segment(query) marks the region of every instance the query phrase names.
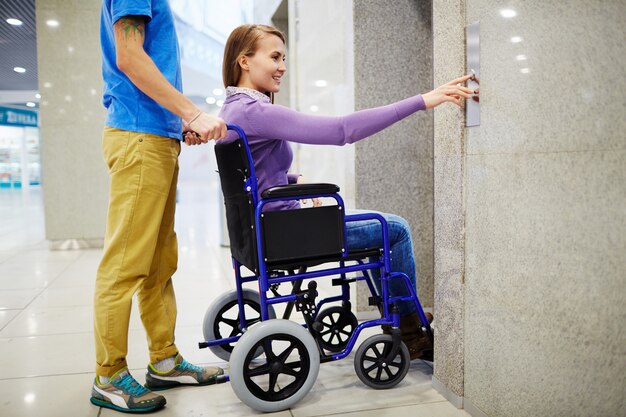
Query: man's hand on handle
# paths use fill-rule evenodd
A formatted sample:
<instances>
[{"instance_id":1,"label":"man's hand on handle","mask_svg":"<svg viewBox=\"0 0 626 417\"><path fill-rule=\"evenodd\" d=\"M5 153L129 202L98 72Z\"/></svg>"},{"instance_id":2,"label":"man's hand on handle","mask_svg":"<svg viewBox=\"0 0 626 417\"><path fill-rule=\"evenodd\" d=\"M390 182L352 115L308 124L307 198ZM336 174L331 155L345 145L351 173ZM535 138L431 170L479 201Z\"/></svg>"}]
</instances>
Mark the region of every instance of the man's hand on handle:
<instances>
[{"instance_id":1,"label":"man's hand on handle","mask_svg":"<svg viewBox=\"0 0 626 417\"><path fill-rule=\"evenodd\" d=\"M210 140L216 140L225 138L227 133L227 127L225 121L218 117L199 111L196 115L191 118L189 122L184 121L186 129L183 133L183 137L184 141L188 146L206 143Z\"/></svg>"}]
</instances>

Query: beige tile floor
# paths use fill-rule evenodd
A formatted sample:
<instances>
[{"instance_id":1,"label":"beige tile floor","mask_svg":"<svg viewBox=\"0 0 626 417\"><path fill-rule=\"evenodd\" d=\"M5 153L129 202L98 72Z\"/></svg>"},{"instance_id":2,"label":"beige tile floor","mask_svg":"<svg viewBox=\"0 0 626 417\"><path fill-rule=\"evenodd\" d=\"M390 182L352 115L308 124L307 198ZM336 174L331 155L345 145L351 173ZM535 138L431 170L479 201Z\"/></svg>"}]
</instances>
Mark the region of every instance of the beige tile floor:
<instances>
[{"instance_id":1,"label":"beige tile floor","mask_svg":"<svg viewBox=\"0 0 626 417\"><path fill-rule=\"evenodd\" d=\"M88 400L94 373L94 350L92 330L92 302L95 272L101 255L101 250L50 251L44 238L43 207L40 189L27 192L0 189L0 417L42 416L112 416L121 414L91 405ZM234 287L228 250L219 246L217 204L196 198L187 202L182 197L178 208L177 227L180 249L179 269L174 278L179 310L176 337L181 352L192 362L228 366L209 351L198 349L197 344L202 338L201 325L205 310L213 298ZM311 416L409 416L458 417L470 415L455 408L431 387L432 363L414 360L406 378L394 389L379 391L368 388L357 379L353 366L353 354L343 360L321 365L318 379L309 394L293 408L271 415L300 417ZM228 383L217 386L173 389L164 393L169 403L159 416L247 416L260 414L240 402ZM148 357L145 336L136 310L134 309L129 332L129 362L133 376L143 382ZM320 293L330 292L330 286L320 283ZM206 213L206 218L198 219L197 213Z\"/></svg>"}]
</instances>

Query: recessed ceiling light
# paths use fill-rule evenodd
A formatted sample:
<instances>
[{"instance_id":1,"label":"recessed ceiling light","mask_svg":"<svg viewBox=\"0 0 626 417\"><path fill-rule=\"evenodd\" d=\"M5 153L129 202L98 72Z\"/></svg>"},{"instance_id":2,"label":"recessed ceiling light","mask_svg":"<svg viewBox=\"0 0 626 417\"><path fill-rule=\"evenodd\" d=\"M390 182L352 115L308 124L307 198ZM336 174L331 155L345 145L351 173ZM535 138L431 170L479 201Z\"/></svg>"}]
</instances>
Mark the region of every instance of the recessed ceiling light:
<instances>
[{"instance_id":1,"label":"recessed ceiling light","mask_svg":"<svg viewBox=\"0 0 626 417\"><path fill-rule=\"evenodd\" d=\"M224 103L224 100L218 100L216 103L216 104L218 107L222 107Z\"/></svg>"},{"instance_id":2,"label":"recessed ceiling light","mask_svg":"<svg viewBox=\"0 0 626 417\"><path fill-rule=\"evenodd\" d=\"M515 10L511 9L501 9L500 12L501 16L505 18L511 18L516 16L517 14L517 12Z\"/></svg>"},{"instance_id":3,"label":"recessed ceiling light","mask_svg":"<svg viewBox=\"0 0 626 417\"><path fill-rule=\"evenodd\" d=\"M530 72L530 69L528 68L522 68L520 71L521 73L526 74Z\"/></svg>"},{"instance_id":4,"label":"recessed ceiling light","mask_svg":"<svg viewBox=\"0 0 626 417\"><path fill-rule=\"evenodd\" d=\"M309 109L310 109L311 112L317 112L319 109L320 108L316 105L311 105Z\"/></svg>"},{"instance_id":5,"label":"recessed ceiling light","mask_svg":"<svg viewBox=\"0 0 626 417\"><path fill-rule=\"evenodd\" d=\"M317 87L326 87L328 84L329 83L325 80L316 80L314 84Z\"/></svg>"},{"instance_id":6,"label":"recessed ceiling light","mask_svg":"<svg viewBox=\"0 0 626 417\"><path fill-rule=\"evenodd\" d=\"M213 90L213 94L217 96L218 96L223 94L223 90L218 88L216 88Z\"/></svg>"},{"instance_id":7,"label":"recessed ceiling light","mask_svg":"<svg viewBox=\"0 0 626 417\"><path fill-rule=\"evenodd\" d=\"M217 98L211 97L207 97L205 100L207 104L215 104L217 100L215 99Z\"/></svg>"},{"instance_id":8,"label":"recessed ceiling light","mask_svg":"<svg viewBox=\"0 0 626 417\"><path fill-rule=\"evenodd\" d=\"M13 18L10 18L6 19L6 22L11 25L15 26L19 26L23 24L23 23L21 20Z\"/></svg>"},{"instance_id":9,"label":"recessed ceiling light","mask_svg":"<svg viewBox=\"0 0 626 417\"><path fill-rule=\"evenodd\" d=\"M22 67L14 67L13 70L18 73L25 73L26 71L26 69Z\"/></svg>"},{"instance_id":10,"label":"recessed ceiling light","mask_svg":"<svg viewBox=\"0 0 626 417\"><path fill-rule=\"evenodd\" d=\"M48 20L47 19L46 24L50 27L58 27L59 25L59 21L52 19Z\"/></svg>"},{"instance_id":11,"label":"recessed ceiling light","mask_svg":"<svg viewBox=\"0 0 626 417\"><path fill-rule=\"evenodd\" d=\"M38 99L42 98L40 97L42 96L38 93L34 95L36 96L35 97Z\"/></svg>"},{"instance_id":12,"label":"recessed ceiling light","mask_svg":"<svg viewBox=\"0 0 626 417\"><path fill-rule=\"evenodd\" d=\"M27 102L26 105L28 107L34 107L37 105L33 102Z\"/></svg>"},{"instance_id":13,"label":"recessed ceiling light","mask_svg":"<svg viewBox=\"0 0 626 417\"><path fill-rule=\"evenodd\" d=\"M513 43L517 43L522 42L522 37L518 36L515 36L510 39L510 41Z\"/></svg>"},{"instance_id":14,"label":"recessed ceiling light","mask_svg":"<svg viewBox=\"0 0 626 417\"><path fill-rule=\"evenodd\" d=\"M527 56L522 54L516 56L516 60L521 61L527 60Z\"/></svg>"}]
</instances>

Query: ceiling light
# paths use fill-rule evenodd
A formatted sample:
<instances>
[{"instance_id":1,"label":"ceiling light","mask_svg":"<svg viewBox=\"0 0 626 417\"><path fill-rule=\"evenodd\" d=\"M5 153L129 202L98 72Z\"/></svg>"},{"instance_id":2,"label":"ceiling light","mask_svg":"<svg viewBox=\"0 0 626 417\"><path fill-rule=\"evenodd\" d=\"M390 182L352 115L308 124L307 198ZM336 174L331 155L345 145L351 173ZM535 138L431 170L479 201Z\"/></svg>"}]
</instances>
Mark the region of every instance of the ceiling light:
<instances>
[{"instance_id":1,"label":"ceiling light","mask_svg":"<svg viewBox=\"0 0 626 417\"><path fill-rule=\"evenodd\" d=\"M13 70L18 73L25 73L26 71L26 69L22 67L14 67Z\"/></svg>"},{"instance_id":2,"label":"ceiling light","mask_svg":"<svg viewBox=\"0 0 626 417\"><path fill-rule=\"evenodd\" d=\"M510 41L513 43L518 43L522 41L522 37L518 36L515 36L510 39Z\"/></svg>"},{"instance_id":3,"label":"ceiling light","mask_svg":"<svg viewBox=\"0 0 626 417\"><path fill-rule=\"evenodd\" d=\"M518 55L516 56L516 60L521 61L527 60L527 59L526 55L521 54L523 55Z\"/></svg>"},{"instance_id":4,"label":"ceiling light","mask_svg":"<svg viewBox=\"0 0 626 417\"><path fill-rule=\"evenodd\" d=\"M328 84L329 83L325 80L316 80L314 84L317 87L326 87Z\"/></svg>"},{"instance_id":5,"label":"ceiling light","mask_svg":"<svg viewBox=\"0 0 626 417\"><path fill-rule=\"evenodd\" d=\"M215 104L217 100L215 99L217 98L211 97L207 97L205 100L206 103L209 104Z\"/></svg>"},{"instance_id":6,"label":"ceiling light","mask_svg":"<svg viewBox=\"0 0 626 417\"><path fill-rule=\"evenodd\" d=\"M218 107L222 107L224 103L224 101L222 100L218 100L216 103L216 104Z\"/></svg>"},{"instance_id":7,"label":"ceiling light","mask_svg":"<svg viewBox=\"0 0 626 417\"><path fill-rule=\"evenodd\" d=\"M530 72L530 69L528 68L522 68L520 71L521 73L526 74Z\"/></svg>"},{"instance_id":8,"label":"ceiling light","mask_svg":"<svg viewBox=\"0 0 626 417\"><path fill-rule=\"evenodd\" d=\"M23 24L23 23L21 20L13 18L10 18L6 19L6 22L11 25L15 26L19 26Z\"/></svg>"},{"instance_id":9,"label":"ceiling light","mask_svg":"<svg viewBox=\"0 0 626 417\"><path fill-rule=\"evenodd\" d=\"M218 88L217 88L213 90L213 95L214 95L218 96L223 94L223 90Z\"/></svg>"},{"instance_id":10,"label":"ceiling light","mask_svg":"<svg viewBox=\"0 0 626 417\"><path fill-rule=\"evenodd\" d=\"M27 102L26 105L28 107L34 107L37 105L33 102Z\"/></svg>"},{"instance_id":11,"label":"ceiling light","mask_svg":"<svg viewBox=\"0 0 626 417\"><path fill-rule=\"evenodd\" d=\"M309 109L310 109L311 112L317 112L319 109L320 108L316 105L311 105Z\"/></svg>"},{"instance_id":12,"label":"ceiling light","mask_svg":"<svg viewBox=\"0 0 626 417\"><path fill-rule=\"evenodd\" d=\"M58 27L59 25L59 21L52 19L48 20L47 19L46 24L50 27Z\"/></svg>"},{"instance_id":13,"label":"ceiling light","mask_svg":"<svg viewBox=\"0 0 626 417\"><path fill-rule=\"evenodd\" d=\"M34 95L36 96L35 97L38 99L42 98L40 97L42 96L38 93Z\"/></svg>"},{"instance_id":14,"label":"ceiling light","mask_svg":"<svg viewBox=\"0 0 626 417\"><path fill-rule=\"evenodd\" d=\"M46 88L50 88L52 87L52 83L48 82L44 82L43 86Z\"/></svg>"},{"instance_id":15,"label":"ceiling light","mask_svg":"<svg viewBox=\"0 0 626 417\"><path fill-rule=\"evenodd\" d=\"M517 12L515 10L511 9L501 9L500 12L501 16L505 18L512 18L516 16L517 14Z\"/></svg>"}]
</instances>

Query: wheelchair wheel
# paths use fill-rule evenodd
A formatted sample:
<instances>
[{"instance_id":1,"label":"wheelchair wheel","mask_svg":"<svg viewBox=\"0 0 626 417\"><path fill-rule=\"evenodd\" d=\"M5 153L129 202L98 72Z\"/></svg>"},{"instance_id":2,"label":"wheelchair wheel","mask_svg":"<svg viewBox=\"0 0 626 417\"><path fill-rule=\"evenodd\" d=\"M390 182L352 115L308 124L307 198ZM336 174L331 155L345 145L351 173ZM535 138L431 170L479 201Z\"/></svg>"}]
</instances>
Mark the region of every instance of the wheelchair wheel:
<instances>
[{"instance_id":1,"label":"wheelchair wheel","mask_svg":"<svg viewBox=\"0 0 626 417\"><path fill-rule=\"evenodd\" d=\"M321 324L322 328L319 332L319 341L322 348L331 352L339 352L345 349L351 336L358 324L358 320L351 310L342 306L334 306L328 308L322 309L318 314L315 321Z\"/></svg>"},{"instance_id":2,"label":"wheelchair wheel","mask_svg":"<svg viewBox=\"0 0 626 417\"><path fill-rule=\"evenodd\" d=\"M388 389L393 387L403 380L409 370L410 364L410 357L408 349L402 341L397 355L388 363L384 359L391 350L393 344L391 335L380 334L372 336L365 340L358 349L355 356L355 370L360 380L367 385L375 389Z\"/></svg>"},{"instance_id":3,"label":"wheelchair wheel","mask_svg":"<svg viewBox=\"0 0 626 417\"><path fill-rule=\"evenodd\" d=\"M223 294L212 303L207 310L203 322L203 334L206 341L210 341L239 335L242 333L239 318L239 310L236 290L234 290ZM261 313L260 298L258 292L248 289L243 289L244 306L248 327L261 321ZM228 361L235 343L212 346L209 348L216 356L223 360ZM276 317L275 311L272 305L268 305L268 316L271 320ZM258 354L262 354L260 350Z\"/></svg>"},{"instance_id":4,"label":"wheelchair wheel","mask_svg":"<svg viewBox=\"0 0 626 417\"><path fill-rule=\"evenodd\" d=\"M293 406L307 394L314 384L318 374L320 362L319 350L313 337L303 326L288 320L276 319L261 322L242 336L233 349L230 361L230 380L232 388L239 399L253 409L265 412L274 412L284 410ZM259 349L263 352L256 360L254 359Z\"/></svg>"}]
</instances>

